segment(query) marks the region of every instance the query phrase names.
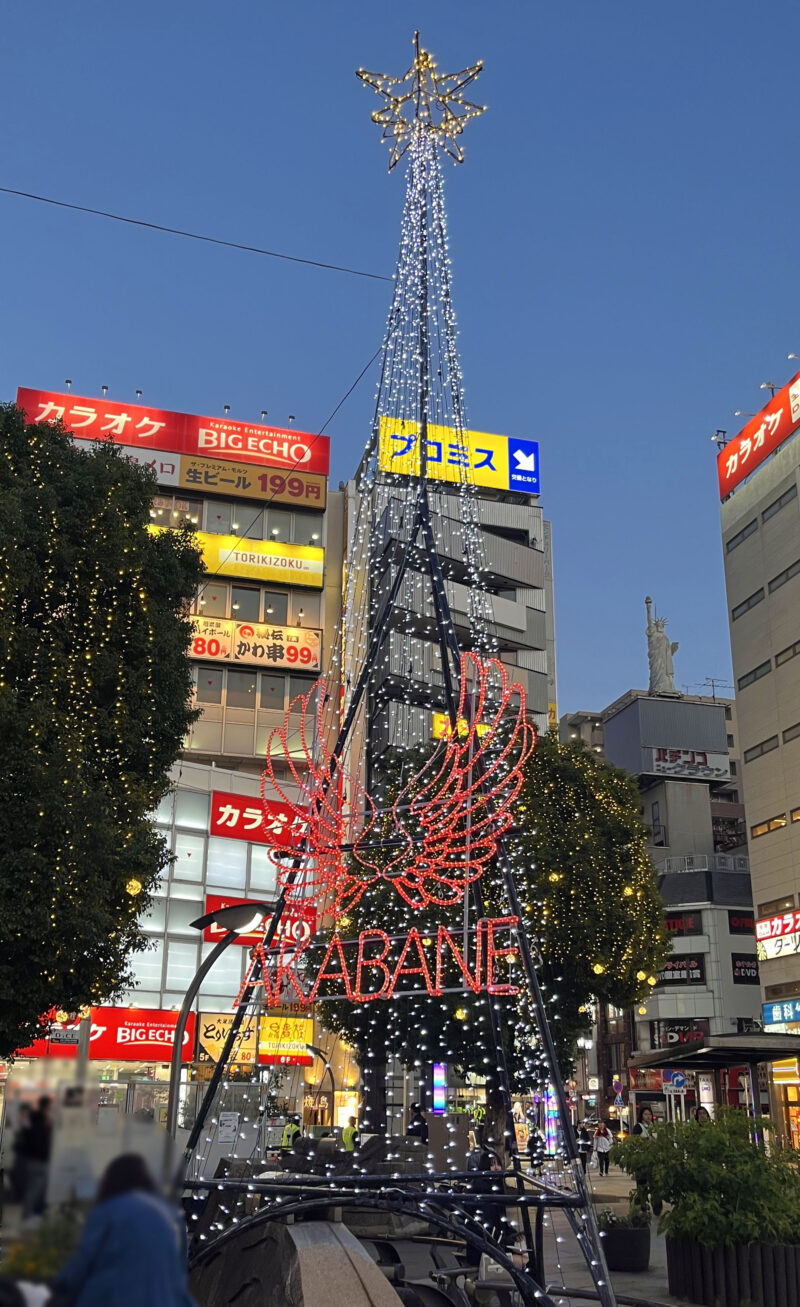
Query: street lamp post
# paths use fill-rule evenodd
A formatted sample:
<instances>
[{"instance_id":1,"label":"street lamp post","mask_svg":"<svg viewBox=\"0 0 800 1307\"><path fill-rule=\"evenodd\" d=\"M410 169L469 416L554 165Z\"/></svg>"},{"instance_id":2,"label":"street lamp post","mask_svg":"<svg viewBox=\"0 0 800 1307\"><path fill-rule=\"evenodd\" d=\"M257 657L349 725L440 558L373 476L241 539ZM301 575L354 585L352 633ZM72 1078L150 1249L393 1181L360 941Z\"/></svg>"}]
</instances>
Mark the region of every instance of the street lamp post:
<instances>
[{"instance_id":1,"label":"street lamp post","mask_svg":"<svg viewBox=\"0 0 800 1307\"><path fill-rule=\"evenodd\" d=\"M202 930L211 925L224 928L226 932L202 963L186 992L176 1024L170 1070L167 1115L167 1132L170 1138L175 1138L177 1127L178 1095L182 1060L183 1040L188 1017L195 999L205 977L221 955L238 936L252 931L269 915L274 914L275 904L256 901L248 902L218 909L191 922L191 927Z\"/></svg>"}]
</instances>

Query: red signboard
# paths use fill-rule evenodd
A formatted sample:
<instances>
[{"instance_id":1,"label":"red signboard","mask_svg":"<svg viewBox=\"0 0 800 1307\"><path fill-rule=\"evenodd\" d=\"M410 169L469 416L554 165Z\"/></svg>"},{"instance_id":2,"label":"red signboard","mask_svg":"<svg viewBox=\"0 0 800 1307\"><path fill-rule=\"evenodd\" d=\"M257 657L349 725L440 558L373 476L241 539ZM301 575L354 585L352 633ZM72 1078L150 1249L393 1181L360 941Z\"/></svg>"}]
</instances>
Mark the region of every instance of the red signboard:
<instances>
[{"instance_id":1,"label":"red signboard","mask_svg":"<svg viewBox=\"0 0 800 1307\"><path fill-rule=\"evenodd\" d=\"M178 1011L169 1010L104 1007L91 1008L91 1029L89 1041L89 1058L93 1060L160 1062L170 1062ZM29 1048L19 1050L18 1056L33 1058L48 1056L76 1058L77 1054L77 1043L64 1044L48 1038L35 1041ZM190 1063L193 1057L195 1026L195 1014L190 1012L184 1033L181 1061ZM78 1022L71 1025L56 1024L53 1034L76 1030Z\"/></svg>"},{"instance_id":2,"label":"red signboard","mask_svg":"<svg viewBox=\"0 0 800 1307\"><path fill-rule=\"evenodd\" d=\"M16 404L24 409L30 422L61 420L74 436L91 440L114 441L127 446L193 455L220 456L239 462L327 475L329 471L329 437L235 421L225 418L211 418L98 399L19 387Z\"/></svg>"},{"instance_id":3,"label":"red signboard","mask_svg":"<svg viewBox=\"0 0 800 1307\"><path fill-rule=\"evenodd\" d=\"M285 911L274 939L276 947L281 941L306 945L317 930L317 911L313 903L300 910L296 904ZM224 907L238 906L251 901L235 897L207 894L205 901L205 913L215 912ZM263 942L264 930L263 925L255 931L238 935L234 943L244 946L252 947ZM225 932L225 926L212 924L204 929L204 941L215 942L220 939Z\"/></svg>"},{"instance_id":4,"label":"red signboard","mask_svg":"<svg viewBox=\"0 0 800 1307\"><path fill-rule=\"evenodd\" d=\"M758 940L777 938L791 934L800 933L800 911L790 911L785 913L770 917L758 919L755 923L755 933Z\"/></svg>"},{"instance_id":5,"label":"red signboard","mask_svg":"<svg viewBox=\"0 0 800 1307\"><path fill-rule=\"evenodd\" d=\"M790 382L775 394L768 404L745 425L740 433L720 449L717 459L720 499L724 498L775 451L800 425L800 372Z\"/></svg>"},{"instance_id":6,"label":"red signboard","mask_svg":"<svg viewBox=\"0 0 800 1307\"><path fill-rule=\"evenodd\" d=\"M263 801L259 798L215 791L212 795L210 825L210 835L270 845L288 849L296 846L303 833L304 824L289 805L275 801Z\"/></svg>"}]
</instances>

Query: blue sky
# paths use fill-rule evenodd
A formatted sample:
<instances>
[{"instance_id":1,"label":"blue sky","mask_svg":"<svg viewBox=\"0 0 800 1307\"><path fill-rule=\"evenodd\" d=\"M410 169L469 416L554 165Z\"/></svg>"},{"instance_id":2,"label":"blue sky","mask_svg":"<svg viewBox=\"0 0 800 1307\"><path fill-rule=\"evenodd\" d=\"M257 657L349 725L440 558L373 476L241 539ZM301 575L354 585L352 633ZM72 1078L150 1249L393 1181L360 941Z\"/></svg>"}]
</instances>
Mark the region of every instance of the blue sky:
<instances>
[{"instance_id":1,"label":"blue sky","mask_svg":"<svg viewBox=\"0 0 800 1307\"><path fill-rule=\"evenodd\" d=\"M404 189L368 117L377 101L353 76L357 66L400 73L410 60L415 25L445 71L485 59L478 95L491 109L466 132L467 163L446 173L455 292L470 425L540 440L544 505L554 528L560 711L603 706L629 687L647 685L644 594L652 594L679 644L675 680L696 693L704 678L731 676L711 434L742 425L732 412L762 406L761 381L786 381L800 337L794 293L800 247L796 52L800 44L800 5L779 0L680 0L669 6L610 0L399 3L387 8L366 2L142 0L133 5L39 3L5 7L0 184L303 256L388 274L394 267ZM159 407L257 420L263 408L278 426L293 412L297 427L316 432L381 342L390 286L187 241L0 195L3 301L0 398L12 398L18 384L59 390L69 376L76 391L132 400L136 390ZM368 376L331 424L334 478L351 473L366 437L373 408L374 373Z\"/></svg>"}]
</instances>

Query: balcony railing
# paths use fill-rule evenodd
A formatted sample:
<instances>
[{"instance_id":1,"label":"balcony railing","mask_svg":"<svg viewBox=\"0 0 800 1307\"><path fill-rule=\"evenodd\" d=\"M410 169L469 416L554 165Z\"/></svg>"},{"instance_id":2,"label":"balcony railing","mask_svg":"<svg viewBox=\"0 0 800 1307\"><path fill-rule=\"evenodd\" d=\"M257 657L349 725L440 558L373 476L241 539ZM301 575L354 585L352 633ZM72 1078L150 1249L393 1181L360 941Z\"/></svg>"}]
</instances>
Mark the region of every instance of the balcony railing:
<instances>
[{"instance_id":1,"label":"balcony railing","mask_svg":"<svg viewBox=\"0 0 800 1307\"><path fill-rule=\"evenodd\" d=\"M689 855L682 857L668 857L656 866L659 872L669 874L700 871L720 871L749 872L749 856L742 854L728 854L717 853L708 855Z\"/></svg>"}]
</instances>

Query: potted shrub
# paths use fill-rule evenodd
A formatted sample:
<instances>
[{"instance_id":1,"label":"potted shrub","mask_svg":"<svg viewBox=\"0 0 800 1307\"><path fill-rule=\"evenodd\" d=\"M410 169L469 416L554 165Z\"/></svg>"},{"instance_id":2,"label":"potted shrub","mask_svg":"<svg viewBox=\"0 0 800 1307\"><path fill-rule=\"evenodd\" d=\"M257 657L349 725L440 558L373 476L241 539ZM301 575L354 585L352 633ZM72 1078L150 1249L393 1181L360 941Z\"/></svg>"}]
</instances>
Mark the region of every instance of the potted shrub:
<instances>
[{"instance_id":1,"label":"potted shrub","mask_svg":"<svg viewBox=\"0 0 800 1307\"><path fill-rule=\"evenodd\" d=\"M601 1236L603 1248L609 1270L631 1272L646 1271L649 1265L650 1253L650 1230L651 1214L649 1205L638 1189L631 1191L627 1210L621 1211L608 1207L598 1210L597 1221Z\"/></svg>"},{"instance_id":2,"label":"potted shrub","mask_svg":"<svg viewBox=\"0 0 800 1307\"><path fill-rule=\"evenodd\" d=\"M753 1121L741 1109L727 1109L713 1123L677 1122L659 1125L649 1137L633 1136L615 1145L613 1159L637 1180L637 1187L669 1204L658 1226L666 1234L669 1293L709 1307L738 1307L743 1302L753 1301L763 1307L797 1307L800 1303L800 1160L796 1152L765 1145L773 1126L766 1120Z\"/></svg>"}]
</instances>

